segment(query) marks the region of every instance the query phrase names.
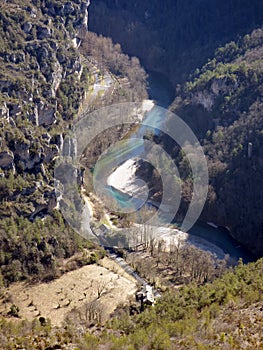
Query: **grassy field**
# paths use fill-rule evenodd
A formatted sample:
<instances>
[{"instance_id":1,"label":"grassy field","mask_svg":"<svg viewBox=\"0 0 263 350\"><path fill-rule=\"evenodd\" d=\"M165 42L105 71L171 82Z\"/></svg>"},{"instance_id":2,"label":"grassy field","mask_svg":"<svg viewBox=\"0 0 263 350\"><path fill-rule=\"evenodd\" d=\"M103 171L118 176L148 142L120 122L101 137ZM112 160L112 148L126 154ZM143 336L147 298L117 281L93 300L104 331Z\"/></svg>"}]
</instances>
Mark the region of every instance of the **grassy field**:
<instances>
[{"instance_id":1,"label":"grassy field","mask_svg":"<svg viewBox=\"0 0 263 350\"><path fill-rule=\"evenodd\" d=\"M33 285L22 282L14 283L6 290L1 300L0 309L0 313L7 317L12 305L16 305L19 309L18 315L22 319L32 320L41 316L50 319L53 325L61 325L68 315L74 310L78 310L90 303L95 301L99 301L102 321L106 320L119 304L125 304L129 298L133 298L136 288L136 281L122 270L116 263L107 258L105 258L99 262L103 266L95 265L89 265L67 273L55 280L47 283L40 283Z\"/></svg>"}]
</instances>

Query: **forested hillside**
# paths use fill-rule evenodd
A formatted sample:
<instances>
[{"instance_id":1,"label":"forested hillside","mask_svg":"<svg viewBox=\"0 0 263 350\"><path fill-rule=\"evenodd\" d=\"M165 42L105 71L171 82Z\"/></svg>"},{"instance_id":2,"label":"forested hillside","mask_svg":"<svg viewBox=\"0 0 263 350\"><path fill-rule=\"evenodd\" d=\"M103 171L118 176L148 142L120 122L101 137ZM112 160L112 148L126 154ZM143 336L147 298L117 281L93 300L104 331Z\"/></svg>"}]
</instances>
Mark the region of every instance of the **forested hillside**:
<instances>
[{"instance_id":1,"label":"forested hillside","mask_svg":"<svg viewBox=\"0 0 263 350\"><path fill-rule=\"evenodd\" d=\"M241 261L238 267L225 273L222 277L211 283L198 287L194 283L178 290L167 291L154 307L149 307L142 313L131 316L128 309L121 307L118 313L105 325L93 325L87 330L85 318L79 323L68 320L60 329L51 327L50 322L41 317L33 322L19 321L14 322L5 320L0 320L0 327L1 333L0 344L3 349L14 349L14 344L26 349L64 349L99 350L103 349L120 350L139 350L206 349L240 349L253 350L262 348L263 340L262 332L263 322L262 315L263 305L262 292L263 286L262 282L263 264L262 260L244 266Z\"/></svg>"},{"instance_id":2,"label":"forested hillside","mask_svg":"<svg viewBox=\"0 0 263 350\"><path fill-rule=\"evenodd\" d=\"M93 30L111 36L115 42L121 42L127 52L136 53L148 69L163 72L174 85L175 100L170 109L186 121L201 141L207 156L210 176L210 183L208 199L201 218L206 221L212 221L221 226L227 227L238 241L244 244L256 255L261 256L263 252L262 236L263 232L263 219L261 205L263 196L262 187L262 64L262 34L263 14L261 1L246 2L233 0L223 1L168 1L164 3L156 1L148 2L108 1L95 1L91 6L91 18L90 25ZM160 142L165 145L166 150L173 153L184 179L183 188L183 200L179 212L179 219L186 210L191 198L191 173L185 174L185 164L175 145L164 135ZM151 169L141 170L146 179L155 190L160 193L160 189ZM101 14L105 19L101 24Z\"/></svg>"},{"instance_id":3,"label":"forested hillside","mask_svg":"<svg viewBox=\"0 0 263 350\"><path fill-rule=\"evenodd\" d=\"M0 2L0 348L7 350L19 349L116 350L227 349L263 349L263 259L244 265L241 259L236 267L231 266L232 259L219 260L214 256L178 242L165 251L162 242L149 242L134 251L117 250L145 278L161 293L154 306L144 305L135 300L135 279L119 288L127 273L117 263L110 266L103 248L82 238L64 221L56 195L53 174L56 160L63 148L66 133L83 113L117 102L141 101L147 97L147 75L138 58L142 61L146 69L164 73L171 81L175 89L175 99L170 109L186 121L198 136L207 157L209 172L209 193L201 219L228 228L233 236L259 258L263 255L263 219L262 212L263 190L263 101L263 4L261 0L248 1L242 0L170 0L162 1L93 0L90 7L87 0L6 0ZM177 160L183 192L179 214L183 215L191 199L192 175L184 155L173 141L161 133L153 138ZM103 149L124 135L124 128L110 129L85 150L83 165L91 169ZM102 318L103 296L107 307L117 300L132 285L132 295L106 319ZM86 267L94 268L95 277L78 274L78 291L74 278L58 289L56 282ZM60 313L66 316L57 325L38 307L53 295L50 314ZM110 221L102 203L93 198L92 209L102 225ZM152 169L145 170L150 190L155 189L157 182ZM115 215L112 221L118 227L131 224ZM113 244L119 244L118 230ZM44 284L47 295L40 295ZM87 32L89 16L89 28L97 33ZM18 307L16 296L24 309ZM22 293L14 295L19 287Z\"/></svg>"},{"instance_id":4,"label":"forested hillside","mask_svg":"<svg viewBox=\"0 0 263 350\"><path fill-rule=\"evenodd\" d=\"M212 220L217 224L229 228L235 238L251 249L255 254L263 255L263 217L262 213L263 185L262 179L263 167L262 159L263 149L263 106L262 102L263 80L263 62L262 58L263 42L263 29L258 29L235 42L231 42L216 50L215 57L200 69L197 69L191 80L183 86L171 108L189 124L202 141L208 161L210 180L210 191L206 207L203 212L203 219Z\"/></svg>"},{"instance_id":5,"label":"forested hillside","mask_svg":"<svg viewBox=\"0 0 263 350\"><path fill-rule=\"evenodd\" d=\"M79 0L71 3L66 1L30 1L12 0L0 4L0 163L0 219L1 275L6 283L31 278L36 279L53 279L61 274L60 266L63 260L86 248L90 248L96 252L97 248L82 239L65 223L59 210L59 205L56 198L53 173L56 159L63 148L65 134L70 126L76 121L80 112L84 110L90 111L101 106L120 101L141 100L147 96L144 70L137 59L133 59L122 53L120 45L113 45L111 40L87 32L88 10L88 2ZM103 82L104 73L110 75L112 83L109 93L94 94L94 83ZM114 62L118 62L118 67L114 67ZM40 220L46 218L45 224Z\"/></svg>"},{"instance_id":6,"label":"forested hillside","mask_svg":"<svg viewBox=\"0 0 263 350\"><path fill-rule=\"evenodd\" d=\"M188 75L198 67L202 66L213 53L216 48L249 32L262 24L263 16L263 4L261 0L250 1L228 0L224 1L216 0L179 0L153 1L143 0L127 1L98 0L91 2L90 11L91 15L89 25L91 30L109 37L121 44L126 53L138 56L147 69L165 73L174 85L187 79Z\"/></svg>"}]
</instances>

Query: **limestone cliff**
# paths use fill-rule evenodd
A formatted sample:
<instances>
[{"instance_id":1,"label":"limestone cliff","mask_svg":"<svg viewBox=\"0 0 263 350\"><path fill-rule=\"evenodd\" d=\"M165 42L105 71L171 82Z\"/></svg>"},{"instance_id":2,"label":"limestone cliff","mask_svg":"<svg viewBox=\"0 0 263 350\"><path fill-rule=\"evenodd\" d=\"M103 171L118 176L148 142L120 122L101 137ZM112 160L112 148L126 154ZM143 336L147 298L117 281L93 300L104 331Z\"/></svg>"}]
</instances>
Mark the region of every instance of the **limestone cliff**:
<instances>
[{"instance_id":1,"label":"limestone cliff","mask_svg":"<svg viewBox=\"0 0 263 350\"><path fill-rule=\"evenodd\" d=\"M99 38L95 35L87 35L89 0L64 1L56 0L33 0L24 2L20 0L2 1L0 7L0 136L0 191L1 195L0 214L6 216L17 214L32 218L47 212L51 213L56 204L54 193L53 170L56 158L62 149L66 131L84 109L90 111L103 105L121 100L140 99L146 97L145 80L145 73L137 59L131 59L122 53L120 46L115 47L109 39ZM120 62L123 67L112 73L113 66L110 61ZM102 62L96 53L105 50ZM106 97L106 92L110 86L110 99ZM110 85L106 86L104 80L110 81ZM101 87L95 91L94 85ZM103 46L107 42L106 51ZM81 47L84 41L86 47ZM113 77L118 74L118 79Z\"/></svg>"},{"instance_id":2,"label":"limestone cliff","mask_svg":"<svg viewBox=\"0 0 263 350\"><path fill-rule=\"evenodd\" d=\"M57 205L52 187L52 165L61 145L62 132L67 123L72 120L77 113L85 91L81 83L83 68L79 52L76 47L87 29L87 9L90 1L63 2L59 1L30 1L26 2L15 0L1 3L0 25L1 37L0 70L0 118L1 128L0 132L1 148L0 156L1 190L1 199L5 200L1 204L0 211L3 216L9 216L11 212L6 210L6 203L15 201L20 214L28 215L32 218L34 214L44 210L50 211Z\"/></svg>"}]
</instances>

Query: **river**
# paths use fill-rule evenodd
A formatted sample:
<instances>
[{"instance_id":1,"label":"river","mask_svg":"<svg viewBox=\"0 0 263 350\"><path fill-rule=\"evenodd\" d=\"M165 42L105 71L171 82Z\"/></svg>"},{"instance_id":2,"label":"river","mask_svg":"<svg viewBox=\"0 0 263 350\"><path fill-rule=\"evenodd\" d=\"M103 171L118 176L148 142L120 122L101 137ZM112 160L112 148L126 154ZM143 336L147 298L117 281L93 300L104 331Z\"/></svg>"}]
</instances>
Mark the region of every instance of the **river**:
<instances>
[{"instance_id":1,"label":"river","mask_svg":"<svg viewBox=\"0 0 263 350\"><path fill-rule=\"evenodd\" d=\"M253 261L253 257L246 248L241 246L237 241L232 238L227 229L214 227L204 222L197 222L189 231L189 236L198 237L201 241L206 242L217 247L226 255L236 261L240 258L245 262ZM124 162L131 158L140 157L144 151L143 139L142 138L145 131L144 126L142 126L126 140L122 142L121 146L113 147L110 152L99 162L100 164L97 168L97 177L100 179L111 174ZM154 72L148 72L148 90L149 98L162 107L167 108L172 102L174 98L174 88L167 78L162 74ZM117 208L128 207L132 208L140 206L140 198L124 193L105 183L105 192L108 198L112 199L117 204ZM161 123L163 115L160 115L159 111L153 108L146 116L146 120L150 120L156 127ZM144 197L141 201L144 202Z\"/></svg>"},{"instance_id":2,"label":"river","mask_svg":"<svg viewBox=\"0 0 263 350\"><path fill-rule=\"evenodd\" d=\"M255 259L251 253L243 246L232 237L227 229L223 227L214 227L204 222L198 221L189 231L190 234L204 239L220 248L221 249L232 258L235 260L242 258L244 262L252 261ZM172 102L174 98L174 89L172 84L167 77L160 73L154 72L148 72L149 78L148 77L149 86L148 90L149 98L155 101L157 105L167 108Z\"/></svg>"}]
</instances>

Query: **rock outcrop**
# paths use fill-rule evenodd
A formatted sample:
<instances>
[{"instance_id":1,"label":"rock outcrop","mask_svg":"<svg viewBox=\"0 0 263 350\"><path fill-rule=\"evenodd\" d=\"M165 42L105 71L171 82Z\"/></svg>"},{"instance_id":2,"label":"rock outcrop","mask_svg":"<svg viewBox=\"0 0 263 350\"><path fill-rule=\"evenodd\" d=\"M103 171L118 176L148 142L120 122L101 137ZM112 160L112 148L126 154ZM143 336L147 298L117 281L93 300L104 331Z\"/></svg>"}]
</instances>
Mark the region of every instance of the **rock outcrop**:
<instances>
[{"instance_id":1,"label":"rock outcrop","mask_svg":"<svg viewBox=\"0 0 263 350\"><path fill-rule=\"evenodd\" d=\"M13 167L14 157L13 153L12 152L8 150L9 151L4 151L0 152L0 168L5 169L11 169Z\"/></svg>"},{"instance_id":2,"label":"rock outcrop","mask_svg":"<svg viewBox=\"0 0 263 350\"><path fill-rule=\"evenodd\" d=\"M8 189L4 193L6 200L16 201L19 214L28 216L33 219L43 213L47 213L57 206L53 184L52 167L63 146L63 127L71 120L78 111L85 90L81 83L83 68L79 52L73 44L74 39L80 44L82 36L87 32L89 0L63 1L51 0L42 2L37 6L34 0L18 5L16 1L5 2L0 4L0 15L2 46L0 69L1 69L0 82L0 165L1 177L5 179ZM16 185L17 177L21 178L21 185ZM86 66L86 75L89 70Z\"/></svg>"}]
</instances>

